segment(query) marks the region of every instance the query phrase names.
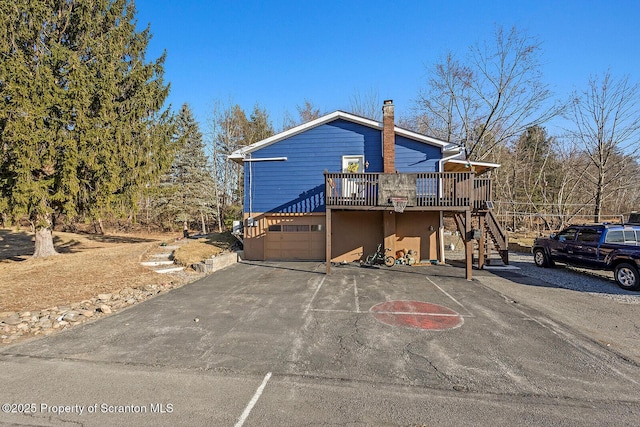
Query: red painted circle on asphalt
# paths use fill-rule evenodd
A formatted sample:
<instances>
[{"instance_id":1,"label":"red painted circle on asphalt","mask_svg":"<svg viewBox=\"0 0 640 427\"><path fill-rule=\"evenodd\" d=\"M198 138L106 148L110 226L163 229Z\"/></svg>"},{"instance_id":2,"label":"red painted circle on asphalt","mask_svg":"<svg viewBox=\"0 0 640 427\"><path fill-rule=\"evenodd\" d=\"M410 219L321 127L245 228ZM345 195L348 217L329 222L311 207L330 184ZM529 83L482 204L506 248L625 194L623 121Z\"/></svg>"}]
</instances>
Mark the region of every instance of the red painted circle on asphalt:
<instances>
[{"instance_id":1,"label":"red painted circle on asphalt","mask_svg":"<svg viewBox=\"0 0 640 427\"><path fill-rule=\"evenodd\" d=\"M463 322L463 318L456 312L446 307L440 305L416 301L390 301L374 305L370 310L376 319L389 325L416 328L430 330L445 330L459 327Z\"/></svg>"}]
</instances>

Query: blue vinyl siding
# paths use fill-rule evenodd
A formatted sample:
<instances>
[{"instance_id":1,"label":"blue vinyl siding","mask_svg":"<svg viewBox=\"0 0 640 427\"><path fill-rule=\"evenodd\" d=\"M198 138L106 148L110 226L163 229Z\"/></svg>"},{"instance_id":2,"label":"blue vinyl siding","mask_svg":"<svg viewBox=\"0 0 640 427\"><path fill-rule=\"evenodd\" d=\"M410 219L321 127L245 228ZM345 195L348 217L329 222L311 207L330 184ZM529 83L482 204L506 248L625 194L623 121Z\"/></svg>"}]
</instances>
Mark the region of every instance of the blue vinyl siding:
<instances>
[{"instance_id":1,"label":"blue vinyl siding","mask_svg":"<svg viewBox=\"0 0 640 427\"><path fill-rule=\"evenodd\" d=\"M441 150L437 147L396 135L395 142L395 167L398 172L403 173L433 172L437 172L438 162L441 157Z\"/></svg>"},{"instance_id":2,"label":"blue vinyl siding","mask_svg":"<svg viewBox=\"0 0 640 427\"><path fill-rule=\"evenodd\" d=\"M336 120L273 144L256 151L252 154L253 158L287 157L288 161L250 162L245 163L245 189L249 189L249 184L251 180L251 191L245 191L244 208L246 212L287 212L324 212L324 171L341 172L342 155L365 155L370 164L381 164L381 159L370 159L365 151L365 146L376 146L370 153L381 152L381 131L342 120Z\"/></svg>"},{"instance_id":3,"label":"blue vinyl siding","mask_svg":"<svg viewBox=\"0 0 640 427\"><path fill-rule=\"evenodd\" d=\"M365 172L382 172L383 168L381 130L339 119L272 144L252 153L253 159L287 157L287 161L246 162L244 166L245 180L244 212L265 213L287 213L324 212L324 171L341 172L343 155L363 155L370 166ZM396 135L396 170L401 173L428 172L436 171L441 152L439 148Z\"/></svg>"}]
</instances>

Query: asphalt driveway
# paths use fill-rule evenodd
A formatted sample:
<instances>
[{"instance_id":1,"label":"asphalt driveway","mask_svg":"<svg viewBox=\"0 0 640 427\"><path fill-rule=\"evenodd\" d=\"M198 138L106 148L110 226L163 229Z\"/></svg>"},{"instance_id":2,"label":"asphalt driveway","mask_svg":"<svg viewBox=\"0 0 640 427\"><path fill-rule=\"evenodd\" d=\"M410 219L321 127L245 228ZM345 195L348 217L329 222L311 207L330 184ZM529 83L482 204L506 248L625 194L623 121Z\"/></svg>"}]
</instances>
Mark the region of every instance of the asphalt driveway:
<instances>
[{"instance_id":1,"label":"asphalt driveway","mask_svg":"<svg viewBox=\"0 0 640 427\"><path fill-rule=\"evenodd\" d=\"M34 403L32 414L0 413L1 421L23 425L66 425L67 421L90 425L424 425L636 425L640 416L640 369L635 360L589 336L553 311L545 311L538 297L530 304L512 295L550 293L554 290L476 270L473 282L464 280L464 269L447 266L384 268L334 267L332 275L325 276L323 263L241 263L104 319L59 334L0 350L2 404Z\"/></svg>"}]
</instances>

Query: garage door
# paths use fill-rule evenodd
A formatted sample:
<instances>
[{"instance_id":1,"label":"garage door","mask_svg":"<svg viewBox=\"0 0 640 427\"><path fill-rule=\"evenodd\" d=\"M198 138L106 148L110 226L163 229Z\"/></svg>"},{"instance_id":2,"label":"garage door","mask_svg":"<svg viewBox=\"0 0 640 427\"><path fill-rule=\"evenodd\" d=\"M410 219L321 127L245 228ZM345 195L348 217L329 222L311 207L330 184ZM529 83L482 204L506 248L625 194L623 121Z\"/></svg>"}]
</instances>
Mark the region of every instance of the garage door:
<instances>
[{"instance_id":1,"label":"garage door","mask_svg":"<svg viewBox=\"0 0 640 427\"><path fill-rule=\"evenodd\" d=\"M265 242L265 258L269 260L325 260L325 239L324 217L311 217L289 218L273 217L267 219L267 230Z\"/></svg>"}]
</instances>

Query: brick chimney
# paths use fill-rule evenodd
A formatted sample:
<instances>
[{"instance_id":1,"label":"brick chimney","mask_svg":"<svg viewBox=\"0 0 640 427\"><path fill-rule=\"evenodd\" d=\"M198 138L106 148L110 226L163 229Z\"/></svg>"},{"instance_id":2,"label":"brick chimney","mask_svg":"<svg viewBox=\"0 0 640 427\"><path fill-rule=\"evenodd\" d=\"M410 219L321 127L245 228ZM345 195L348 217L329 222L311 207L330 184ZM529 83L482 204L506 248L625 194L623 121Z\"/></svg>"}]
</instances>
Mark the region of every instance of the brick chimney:
<instances>
[{"instance_id":1,"label":"brick chimney","mask_svg":"<svg viewBox=\"0 0 640 427\"><path fill-rule=\"evenodd\" d=\"M392 100L385 100L383 104L383 161L383 173L395 173L395 141L394 106Z\"/></svg>"}]
</instances>

